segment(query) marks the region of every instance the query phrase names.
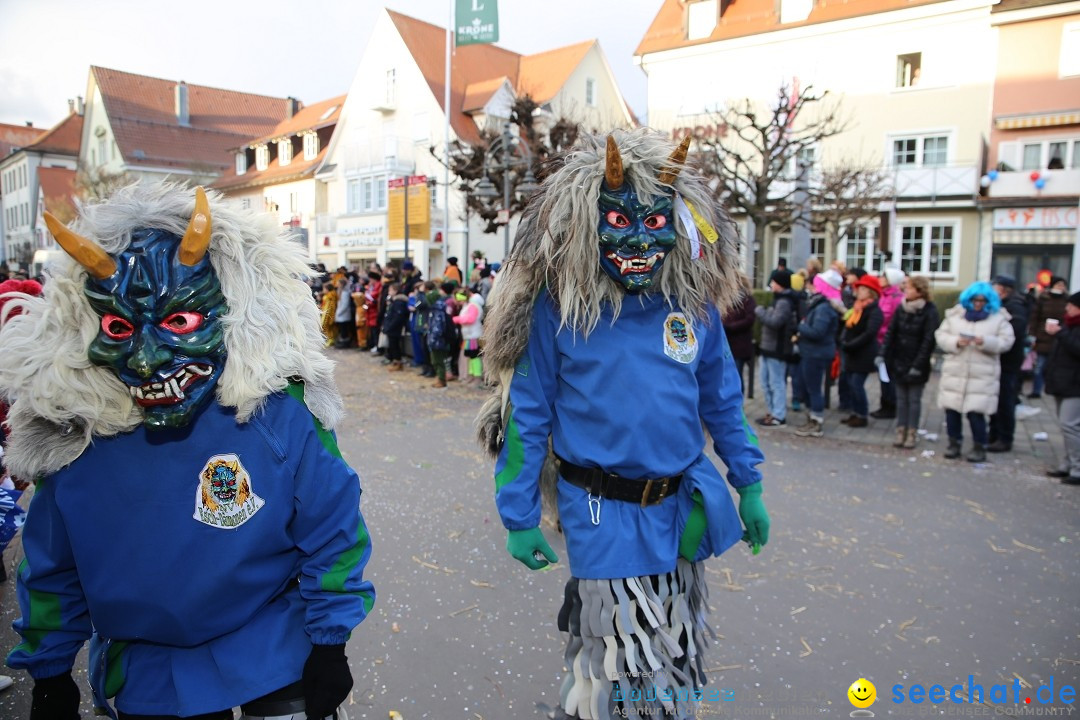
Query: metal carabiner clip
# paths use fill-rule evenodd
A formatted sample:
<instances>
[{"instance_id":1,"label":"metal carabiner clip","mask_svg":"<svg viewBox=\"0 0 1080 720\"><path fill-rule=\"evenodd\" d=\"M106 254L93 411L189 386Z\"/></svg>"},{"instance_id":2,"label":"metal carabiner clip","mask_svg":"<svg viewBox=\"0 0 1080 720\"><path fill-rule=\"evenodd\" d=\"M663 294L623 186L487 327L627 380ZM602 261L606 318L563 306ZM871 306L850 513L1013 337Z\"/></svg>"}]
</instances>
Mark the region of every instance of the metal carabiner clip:
<instances>
[{"instance_id":1,"label":"metal carabiner clip","mask_svg":"<svg viewBox=\"0 0 1080 720\"><path fill-rule=\"evenodd\" d=\"M593 525L600 525L600 496L589 493L588 496L588 502L591 519Z\"/></svg>"}]
</instances>

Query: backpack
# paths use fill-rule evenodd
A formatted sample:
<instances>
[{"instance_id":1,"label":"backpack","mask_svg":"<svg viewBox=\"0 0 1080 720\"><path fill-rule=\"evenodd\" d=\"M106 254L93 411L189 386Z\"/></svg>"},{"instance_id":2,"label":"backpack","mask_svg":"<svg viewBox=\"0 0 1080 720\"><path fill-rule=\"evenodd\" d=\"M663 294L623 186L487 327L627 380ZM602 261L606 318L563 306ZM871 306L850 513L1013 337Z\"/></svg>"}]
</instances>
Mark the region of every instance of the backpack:
<instances>
[{"instance_id":1,"label":"backpack","mask_svg":"<svg viewBox=\"0 0 1080 720\"><path fill-rule=\"evenodd\" d=\"M446 298L440 298L431 306L426 329L427 342L430 349L439 351L448 349L449 345L448 339L450 320L446 310Z\"/></svg>"}]
</instances>

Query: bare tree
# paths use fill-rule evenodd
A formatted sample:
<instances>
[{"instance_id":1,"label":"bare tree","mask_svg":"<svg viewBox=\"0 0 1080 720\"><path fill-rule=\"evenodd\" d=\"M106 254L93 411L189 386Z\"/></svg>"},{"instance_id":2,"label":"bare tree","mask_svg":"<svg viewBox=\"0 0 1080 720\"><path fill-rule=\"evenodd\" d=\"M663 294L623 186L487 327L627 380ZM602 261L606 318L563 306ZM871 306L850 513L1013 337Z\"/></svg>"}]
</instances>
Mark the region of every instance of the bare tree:
<instances>
[{"instance_id":1,"label":"bare tree","mask_svg":"<svg viewBox=\"0 0 1080 720\"><path fill-rule=\"evenodd\" d=\"M792 226L798 210L794 201L798 191L792 168L798 160L818 150L822 141L843 132L845 128L838 104L827 101L828 92L816 93L811 85L799 92L796 87L781 85L772 103L764 107L747 98L713 114L715 121L724 130L716 136L697 138L695 161L710 180L714 196L734 213L746 215L753 221L753 247L761 249L767 229L784 230ZM753 276L760 282L758 269L754 267Z\"/></svg>"},{"instance_id":2,"label":"bare tree","mask_svg":"<svg viewBox=\"0 0 1080 720\"><path fill-rule=\"evenodd\" d=\"M133 182L134 178L124 172L110 172L101 166L95 167L90 167L80 164L75 177L75 191L77 196L85 201L102 201L107 199L117 190Z\"/></svg>"},{"instance_id":3,"label":"bare tree","mask_svg":"<svg viewBox=\"0 0 1080 720\"><path fill-rule=\"evenodd\" d=\"M572 146L583 129L579 123L568 117L555 118L549 125L539 121L539 106L528 94L516 99L511 109L510 124L518 128L518 136L528 147L528 154L522 153L509 171L511 187L515 187L523 178L527 169L532 171L538 181L543 179L545 166L554 157ZM500 127L481 130L479 143L471 144L460 139L452 140L450 150L450 170L457 178L465 194L468 212L483 219L486 224L484 233L497 233L502 226L497 221L498 210L502 209L502 197L494 201L479 197L473 192L485 175L501 192L504 170L495 157L488 157L489 153L498 142L502 132ZM521 213L528 199L512 193L509 210L512 217ZM429 151L442 162L442 151L432 146Z\"/></svg>"},{"instance_id":4,"label":"bare tree","mask_svg":"<svg viewBox=\"0 0 1080 720\"><path fill-rule=\"evenodd\" d=\"M835 251L841 240L850 235L860 222L877 217L882 202L891 198L893 193L888 174L879 166L861 166L847 159L828 169L824 169L810 188L812 215L812 229L828 233Z\"/></svg>"}]
</instances>

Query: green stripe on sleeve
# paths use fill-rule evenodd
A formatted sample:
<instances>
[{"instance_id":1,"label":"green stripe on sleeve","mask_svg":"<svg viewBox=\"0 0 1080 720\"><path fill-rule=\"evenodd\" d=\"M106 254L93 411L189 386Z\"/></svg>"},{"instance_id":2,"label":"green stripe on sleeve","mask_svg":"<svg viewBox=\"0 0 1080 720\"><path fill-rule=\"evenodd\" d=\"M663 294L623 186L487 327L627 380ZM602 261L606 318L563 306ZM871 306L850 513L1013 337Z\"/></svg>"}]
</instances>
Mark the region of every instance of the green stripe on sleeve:
<instances>
[{"instance_id":1,"label":"green stripe on sleeve","mask_svg":"<svg viewBox=\"0 0 1080 720\"><path fill-rule=\"evenodd\" d=\"M519 476L524 465L525 455L524 448L516 422L511 413L506 436L507 460L501 471L496 474L496 492Z\"/></svg>"},{"instance_id":2,"label":"green stripe on sleeve","mask_svg":"<svg viewBox=\"0 0 1080 720\"><path fill-rule=\"evenodd\" d=\"M311 416L316 428L317 434L325 449L334 457L341 459L342 457L334 437L330 432L325 429L318 418L311 414ZM286 388L286 393L306 406L304 399L304 388L303 384L297 383L290 383Z\"/></svg>"},{"instance_id":3,"label":"green stripe on sleeve","mask_svg":"<svg viewBox=\"0 0 1080 720\"><path fill-rule=\"evenodd\" d=\"M22 633L25 640L12 651L15 652L22 651L29 655L36 653L46 635L51 632L61 629L61 614L60 599L58 595L29 589L30 604L26 620L26 627ZM24 571L26 562L24 558L20 573Z\"/></svg>"},{"instance_id":4,"label":"green stripe on sleeve","mask_svg":"<svg viewBox=\"0 0 1080 720\"><path fill-rule=\"evenodd\" d=\"M349 576L359 563L370 544L369 536L364 523L362 519L358 519L356 542L354 546L341 554L327 573L323 575L320 581L321 589L328 592L362 594L365 612L370 612L374 599L369 592L351 592L345 590L345 584Z\"/></svg>"},{"instance_id":5,"label":"green stripe on sleeve","mask_svg":"<svg viewBox=\"0 0 1080 720\"><path fill-rule=\"evenodd\" d=\"M126 676L122 660L122 655L129 643L122 641L114 641L109 646L106 653L106 664L105 697L110 698L115 697L125 682Z\"/></svg>"},{"instance_id":6,"label":"green stripe on sleeve","mask_svg":"<svg viewBox=\"0 0 1080 720\"><path fill-rule=\"evenodd\" d=\"M758 438L749 424L744 412L742 418L744 432L749 442L756 447L760 447Z\"/></svg>"}]
</instances>

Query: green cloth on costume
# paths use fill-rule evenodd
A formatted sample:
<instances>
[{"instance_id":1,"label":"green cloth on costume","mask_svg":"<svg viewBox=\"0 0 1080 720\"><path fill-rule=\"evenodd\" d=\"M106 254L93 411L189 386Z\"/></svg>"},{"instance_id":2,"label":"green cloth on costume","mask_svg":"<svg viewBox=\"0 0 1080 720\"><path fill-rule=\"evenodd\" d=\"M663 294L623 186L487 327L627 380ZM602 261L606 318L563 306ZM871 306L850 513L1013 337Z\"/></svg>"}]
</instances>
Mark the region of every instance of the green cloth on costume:
<instances>
[{"instance_id":1,"label":"green cloth on costume","mask_svg":"<svg viewBox=\"0 0 1080 720\"><path fill-rule=\"evenodd\" d=\"M693 562L706 529L707 523L701 492L696 490L692 494L694 504L686 523L680 540L679 555L688 561Z\"/></svg>"}]
</instances>

